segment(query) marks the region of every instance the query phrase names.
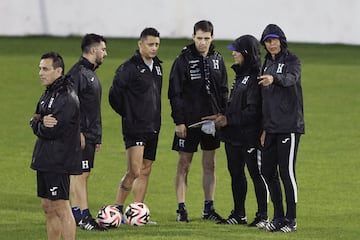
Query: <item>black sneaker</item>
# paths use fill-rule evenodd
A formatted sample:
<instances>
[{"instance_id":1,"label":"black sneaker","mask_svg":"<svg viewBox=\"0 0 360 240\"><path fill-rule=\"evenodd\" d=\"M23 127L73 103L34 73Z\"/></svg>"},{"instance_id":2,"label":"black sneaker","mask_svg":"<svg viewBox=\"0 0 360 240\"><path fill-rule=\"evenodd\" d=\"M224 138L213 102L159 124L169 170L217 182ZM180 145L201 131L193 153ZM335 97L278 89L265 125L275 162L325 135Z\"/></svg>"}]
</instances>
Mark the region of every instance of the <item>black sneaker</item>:
<instances>
[{"instance_id":1,"label":"black sneaker","mask_svg":"<svg viewBox=\"0 0 360 240\"><path fill-rule=\"evenodd\" d=\"M82 223L81 219L79 220L75 219L76 226L79 227L81 224Z\"/></svg>"},{"instance_id":2,"label":"black sneaker","mask_svg":"<svg viewBox=\"0 0 360 240\"><path fill-rule=\"evenodd\" d=\"M269 221L268 220L267 216L263 216L258 213L257 212L255 219L247 226L252 227L257 227L261 229L265 229L267 224L268 224Z\"/></svg>"},{"instance_id":3,"label":"black sneaker","mask_svg":"<svg viewBox=\"0 0 360 240\"><path fill-rule=\"evenodd\" d=\"M282 228L286 227L286 222L284 218L276 218L278 219L273 219L272 221L267 223L265 229L267 231L273 232L277 232L281 231Z\"/></svg>"},{"instance_id":4,"label":"black sneaker","mask_svg":"<svg viewBox=\"0 0 360 240\"><path fill-rule=\"evenodd\" d=\"M187 210L183 208L181 209L179 209L176 211L178 215L177 216L176 220L179 222L189 222Z\"/></svg>"},{"instance_id":5,"label":"black sneaker","mask_svg":"<svg viewBox=\"0 0 360 240\"><path fill-rule=\"evenodd\" d=\"M207 212L203 212L202 217L203 220L211 220L220 221L225 220L217 213L216 213L215 209L212 208L210 212L206 213Z\"/></svg>"},{"instance_id":6,"label":"black sneaker","mask_svg":"<svg viewBox=\"0 0 360 240\"><path fill-rule=\"evenodd\" d=\"M79 224L81 229L85 230L94 231L105 231L108 229L104 227L99 225L95 220L96 219L93 219L91 215L84 217Z\"/></svg>"},{"instance_id":7,"label":"black sneaker","mask_svg":"<svg viewBox=\"0 0 360 240\"><path fill-rule=\"evenodd\" d=\"M290 220L286 219L285 222L285 226L284 226L279 230L282 232L288 233L291 232L296 231L297 227L296 221L293 219L294 220Z\"/></svg>"},{"instance_id":8,"label":"black sneaker","mask_svg":"<svg viewBox=\"0 0 360 240\"><path fill-rule=\"evenodd\" d=\"M233 210L227 219L223 219L216 223L219 224L229 224L233 225L238 224L247 224L247 220L246 216L241 216L234 213L234 211Z\"/></svg>"}]
</instances>

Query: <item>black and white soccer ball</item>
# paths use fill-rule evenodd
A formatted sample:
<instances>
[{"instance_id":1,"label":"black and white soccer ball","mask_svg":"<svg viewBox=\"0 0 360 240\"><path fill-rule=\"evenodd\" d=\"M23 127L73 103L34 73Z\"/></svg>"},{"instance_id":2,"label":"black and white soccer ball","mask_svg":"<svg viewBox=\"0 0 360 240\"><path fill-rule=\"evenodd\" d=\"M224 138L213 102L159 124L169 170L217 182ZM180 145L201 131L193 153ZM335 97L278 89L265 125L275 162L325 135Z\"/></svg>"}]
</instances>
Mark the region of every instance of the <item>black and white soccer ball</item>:
<instances>
[{"instance_id":1,"label":"black and white soccer ball","mask_svg":"<svg viewBox=\"0 0 360 240\"><path fill-rule=\"evenodd\" d=\"M128 205L125 211L125 215L126 221L129 225L137 226L141 226L146 224L149 222L150 216L150 211L148 207L143 203L137 202L135 202Z\"/></svg>"},{"instance_id":2,"label":"black and white soccer ball","mask_svg":"<svg viewBox=\"0 0 360 240\"><path fill-rule=\"evenodd\" d=\"M122 215L118 208L117 208L113 205L104 205L98 212L96 218L96 222L100 225L106 228L117 228L121 225L122 221Z\"/></svg>"}]
</instances>

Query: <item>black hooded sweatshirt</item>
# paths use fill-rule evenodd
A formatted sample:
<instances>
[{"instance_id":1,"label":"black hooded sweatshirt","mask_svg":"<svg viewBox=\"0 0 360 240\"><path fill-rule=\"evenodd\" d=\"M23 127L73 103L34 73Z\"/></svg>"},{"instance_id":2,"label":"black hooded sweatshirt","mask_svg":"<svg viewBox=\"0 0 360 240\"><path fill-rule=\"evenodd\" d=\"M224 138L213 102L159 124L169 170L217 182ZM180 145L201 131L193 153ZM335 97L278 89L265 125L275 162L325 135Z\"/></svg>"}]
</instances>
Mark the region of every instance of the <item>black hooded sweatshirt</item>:
<instances>
[{"instance_id":1,"label":"black hooded sweatshirt","mask_svg":"<svg viewBox=\"0 0 360 240\"><path fill-rule=\"evenodd\" d=\"M268 74L274 76L274 82L269 86L261 86L262 97L263 127L267 133L296 133L303 134L305 130L304 125L303 100L301 82L301 63L297 56L288 51L287 41L284 33L276 24L269 24L262 33L261 42L264 46L264 40L267 34L275 34L279 36L281 47L281 52L275 56L275 59L272 59L271 53L267 53L262 68L262 75Z\"/></svg>"},{"instance_id":2,"label":"black hooded sweatshirt","mask_svg":"<svg viewBox=\"0 0 360 240\"><path fill-rule=\"evenodd\" d=\"M231 67L235 71L236 76L232 84L230 95L225 114L227 119L227 126L221 129L220 134L221 140L232 144L233 145L241 145L247 147L256 147L260 138L261 124L261 96L257 78L260 73L261 61L260 56L259 41L254 37L250 35L244 35L234 41L233 46L235 50L241 53L245 59L243 65L235 64Z\"/></svg>"}]
</instances>

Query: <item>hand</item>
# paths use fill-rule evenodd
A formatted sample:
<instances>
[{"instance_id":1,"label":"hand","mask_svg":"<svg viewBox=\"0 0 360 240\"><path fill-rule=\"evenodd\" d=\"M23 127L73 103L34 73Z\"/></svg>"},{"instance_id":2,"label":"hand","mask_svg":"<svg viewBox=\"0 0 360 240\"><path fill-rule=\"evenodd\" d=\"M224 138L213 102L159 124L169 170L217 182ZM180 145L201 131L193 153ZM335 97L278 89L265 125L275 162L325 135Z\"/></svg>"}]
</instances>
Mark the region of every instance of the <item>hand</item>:
<instances>
[{"instance_id":1,"label":"hand","mask_svg":"<svg viewBox=\"0 0 360 240\"><path fill-rule=\"evenodd\" d=\"M216 120L216 118L221 114L216 114L207 116L201 118L201 120Z\"/></svg>"},{"instance_id":2,"label":"hand","mask_svg":"<svg viewBox=\"0 0 360 240\"><path fill-rule=\"evenodd\" d=\"M185 124L178 124L180 125L176 125L176 127L175 131L176 135L180 138L186 138L186 134L187 130Z\"/></svg>"},{"instance_id":3,"label":"hand","mask_svg":"<svg viewBox=\"0 0 360 240\"><path fill-rule=\"evenodd\" d=\"M258 84L263 86L267 86L271 85L274 81L274 79L272 75L263 75L257 78L261 81L258 82Z\"/></svg>"},{"instance_id":4,"label":"hand","mask_svg":"<svg viewBox=\"0 0 360 240\"><path fill-rule=\"evenodd\" d=\"M263 148L264 146L266 136L266 132L264 129L263 132L261 134L260 139L260 143Z\"/></svg>"},{"instance_id":5,"label":"hand","mask_svg":"<svg viewBox=\"0 0 360 240\"><path fill-rule=\"evenodd\" d=\"M227 124L227 119L225 115L221 114L219 114L217 118L215 120L215 125L217 128L221 128L226 126Z\"/></svg>"},{"instance_id":6,"label":"hand","mask_svg":"<svg viewBox=\"0 0 360 240\"><path fill-rule=\"evenodd\" d=\"M95 151L98 152L99 152L101 148L101 144L96 144L95 147Z\"/></svg>"},{"instance_id":7,"label":"hand","mask_svg":"<svg viewBox=\"0 0 360 240\"><path fill-rule=\"evenodd\" d=\"M84 134L81 132L80 133L80 137L81 149L84 150L85 148L86 142Z\"/></svg>"},{"instance_id":8,"label":"hand","mask_svg":"<svg viewBox=\"0 0 360 240\"><path fill-rule=\"evenodd\" d=\"M32 120L40 120L41 116L40 114L34 114L32 118Z\"/></svg>"},{"instance_id":9,"label":"hand","mask_svg":"<svg viewBox=\"0 0 360 240\"><path fill-rule=\"evenodd\" d=\"M54 115L53 114L49 114L49 115L44 116L43 121L44 126L49 128L53 128L56 124L57 126L57 122L58 122L56 118L52 116Z\"/></svg>"},{"instance_id":10,"label":"hand","mask_svg":"<svg viewBox=\"0 0 360 240\"><path fill-rule=\"evenodd\" d=\"M218 114L206 116L201 118L201 120L213 120L215 124L216 128L220 128L226 126L227 124L227 120L226 116L220 113Z\"/></svg>"}]
</instances>

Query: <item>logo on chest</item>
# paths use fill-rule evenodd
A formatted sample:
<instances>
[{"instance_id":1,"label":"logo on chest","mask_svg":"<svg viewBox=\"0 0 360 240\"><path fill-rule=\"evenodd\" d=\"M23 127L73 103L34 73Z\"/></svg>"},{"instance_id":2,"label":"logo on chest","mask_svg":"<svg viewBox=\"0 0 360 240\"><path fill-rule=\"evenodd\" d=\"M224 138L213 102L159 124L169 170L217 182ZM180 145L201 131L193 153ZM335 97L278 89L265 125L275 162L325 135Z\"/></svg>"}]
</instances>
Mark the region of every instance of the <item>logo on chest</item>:
<instances>
[{"instance_id":1,"label":"logo on chest","mask_svg":"<svg viewBox=\"0 0 360 240\"><path fill-rule=\"evenodd\" d=\"M250 77L251 76L245 76L241 82L242 84L246 85Z\"/></svg>"}]
</instances>

